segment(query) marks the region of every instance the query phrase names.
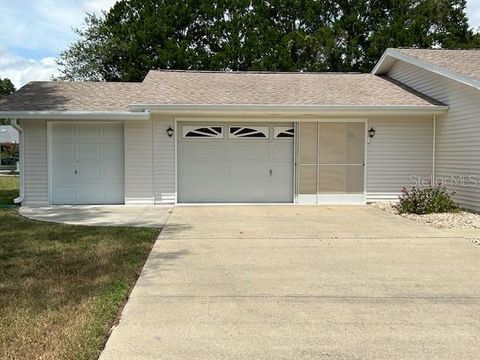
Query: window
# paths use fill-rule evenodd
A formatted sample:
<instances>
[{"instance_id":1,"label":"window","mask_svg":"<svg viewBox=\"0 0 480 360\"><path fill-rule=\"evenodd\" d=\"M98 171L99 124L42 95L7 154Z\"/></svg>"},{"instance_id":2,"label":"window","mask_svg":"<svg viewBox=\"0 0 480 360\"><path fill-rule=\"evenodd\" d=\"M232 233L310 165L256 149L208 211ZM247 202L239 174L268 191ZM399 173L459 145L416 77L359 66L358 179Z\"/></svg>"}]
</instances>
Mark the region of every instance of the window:
<instances>
[{"instance_id":1,"label":"window","mask_svg":"<svg viewBox=\"0 0 480 360\"><path fill-rule=\"evenodd\" d=\"M183 126L183 137L186 138L223 138L223 126L209 126L211 127L203 126L199 127L197 126Z\"/></svg>"},{"instance_id":2,"label":"window","mask_svg":"<svg viewBox=\"0 0 480 360\"><path fill-rule=\"evenodd\" d=\"M294 136L294 128L292 127L274 127L274 138L276 139L289 138L293 138Z\"/></svg>"},{"instance_id":3,"label":"window","mask_svg":"<svg viewBox=\"0 0 480 360\"><path fill-rule=\"evenodd\" d=\"M250 127L231 126L229 129L229 138L247 138L266 139L268 138L269 128L267 127L260 127L254 126Z\"/></svg>"}]
</instances>

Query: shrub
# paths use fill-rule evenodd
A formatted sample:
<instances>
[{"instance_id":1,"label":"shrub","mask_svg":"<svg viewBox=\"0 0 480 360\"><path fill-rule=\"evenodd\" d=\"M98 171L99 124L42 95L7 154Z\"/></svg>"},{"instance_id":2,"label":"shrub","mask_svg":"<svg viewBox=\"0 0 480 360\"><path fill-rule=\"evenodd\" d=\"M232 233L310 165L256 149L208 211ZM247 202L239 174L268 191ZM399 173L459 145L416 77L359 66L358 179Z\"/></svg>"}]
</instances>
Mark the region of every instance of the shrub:
<instances>
[{"instance_id":1,"label":"shrub","mask_svg":"<svg viewBox=\"0 0 480 360\"><path fill-rule=\"evenodd\" d=\"M421 189L414 187L410 190L403 188L400 196L399 197L399 203L394 206L400 214L404 213L421 214L439 213L446 212L454 212L460 210L444 186L434 186Z\"/></svg>"}]
</instances>

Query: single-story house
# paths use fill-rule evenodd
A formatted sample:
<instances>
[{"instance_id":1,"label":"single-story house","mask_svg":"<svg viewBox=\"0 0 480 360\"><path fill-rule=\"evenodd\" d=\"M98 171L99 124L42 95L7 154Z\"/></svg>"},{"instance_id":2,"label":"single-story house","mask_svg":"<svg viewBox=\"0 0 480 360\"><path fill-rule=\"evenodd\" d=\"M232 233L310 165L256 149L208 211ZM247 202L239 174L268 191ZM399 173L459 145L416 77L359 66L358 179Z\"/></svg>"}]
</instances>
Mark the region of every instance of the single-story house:
<instances>
[{"instance_id":1,"label":"single-story house","mask_svg":"<svg viewBox=\"0 0 480 360\"><path fill-rule=\"evenodd\" d=\"M15 158L15 147L18 146L19 138L18 132L13 126L7 125L0 125L0 170L9 169L15 169L17 160Z\"/></svg>"},{"instance_id":2,"label":"single-story house","mask_svg":"<svg viewBox=\"0 0 480 360\"><path fill-rule=\"evenodd\" d=\"M29 206L43 206L51 204L142 204L221 203L355 204L396 199L402 187L439 177L480 175L480 120L480 51L467 51L388 49L370 74L340 73L215 72L203 71L150 71L142 83L96 82L32 82L0 101L0 118L9 118L20 133L21 173L21 195L17 201ZM480 211L480 186L456 182L446 185L456 192L455 198L461 205Z\"/></svg>"}]
</instances>

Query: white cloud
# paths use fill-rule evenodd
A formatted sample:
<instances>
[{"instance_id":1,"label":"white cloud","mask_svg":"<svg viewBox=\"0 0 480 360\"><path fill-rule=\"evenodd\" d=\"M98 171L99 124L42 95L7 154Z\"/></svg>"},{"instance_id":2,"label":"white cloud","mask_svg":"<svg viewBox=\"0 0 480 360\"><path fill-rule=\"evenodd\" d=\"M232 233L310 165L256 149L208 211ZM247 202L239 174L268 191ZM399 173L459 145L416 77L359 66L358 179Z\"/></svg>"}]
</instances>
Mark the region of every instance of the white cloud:
<instances>
[{"instance_id":1,"label":"white cloud","mask_svg":"<svg viewBox=\"0 0 480 360\"><path fill-rule=\"evenodd\" d=\"M2 22L0 34L0 77L9 77L17 88L32 80L50 80L52 76L59 75L55 59L67 46L75 40L75 35L71 29L82 26L86 13L101 14L102 10L108 11L118 0L0 0L0 11ZM480 27L480 0L467 0L467 10L470 26L476 28Z\"/></svg>"},{"instance_id":2,"label":"white cloud","mask_svg":"<svg viewBox=\"0 0 480 360\"><path fill-rule=\"evenodd\" d=\"M76 36L72 30L81 26L87 13L101 14L102 10L109 10L117 0L17 0L0 0L0 14L2 14L2 29L0 33L0 77L9 77L17 88L30 81L39 80L50 80L52 76L59 75L55 59L67 46L75 40Z\"/></svg>"},{"instance_id":3,"label":"white cloud","mask_svg":"<svg viewBox=\"0 0 480 360\"><path fill-rule=\"evenodd\" d=\"M0 47L0 78L9 78L17 89L30 81L51 80L52 77L59 75L59 70L54 57L47 57L37 60L23 58L15 55Z\"/></svg>"},{"instance_id":4,"label":"white cloud","mask_svg":"<svg viewBox=\"0 0 480 360\"><path fill-rule=\"evenodd\" d=\"M480 28L480 1L476 0L468 0L467 3L467 13L469 20L469 22L470 26L476 29Z\"/></svg>"},{"instance_id":5,"label":"white cloud","mask_svg":"<svg viewBox=\"0 0 480 360\"><path fill-rule=\"evenodd\" d=\"M85 0L83 6L85 11L89 13L93 13L100 14L102 10L108 11L106 10L108 10L115 4L117 0Z\"/></svg>"}]
</instances>

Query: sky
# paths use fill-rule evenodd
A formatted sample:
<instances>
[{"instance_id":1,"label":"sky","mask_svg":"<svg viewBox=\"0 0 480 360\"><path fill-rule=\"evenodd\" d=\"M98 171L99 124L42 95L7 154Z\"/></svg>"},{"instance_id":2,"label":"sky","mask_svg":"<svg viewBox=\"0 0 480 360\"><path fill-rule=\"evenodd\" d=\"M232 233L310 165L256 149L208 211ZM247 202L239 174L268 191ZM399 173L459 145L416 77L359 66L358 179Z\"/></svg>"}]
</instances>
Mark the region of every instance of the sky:
<instances>
[{"instance_id":1,"label":"sky","mask_svg":"<svg viewBox=\"0 0 480 360\"><path fill-rule=\"evenodd\" d=\"M117 0L0 0L0 11L2 23L0 30L0 78L9 78L14 84L17 89L30 81L39 80L49 80L53 77L59 75L56 59L67 46L76 40L76 35L71 29L81 27L86 13L101 14L102 9L108 11ZM471 27L480 28L480 0L467 0L467 12Z\"/></svg>"}]
</instances>

